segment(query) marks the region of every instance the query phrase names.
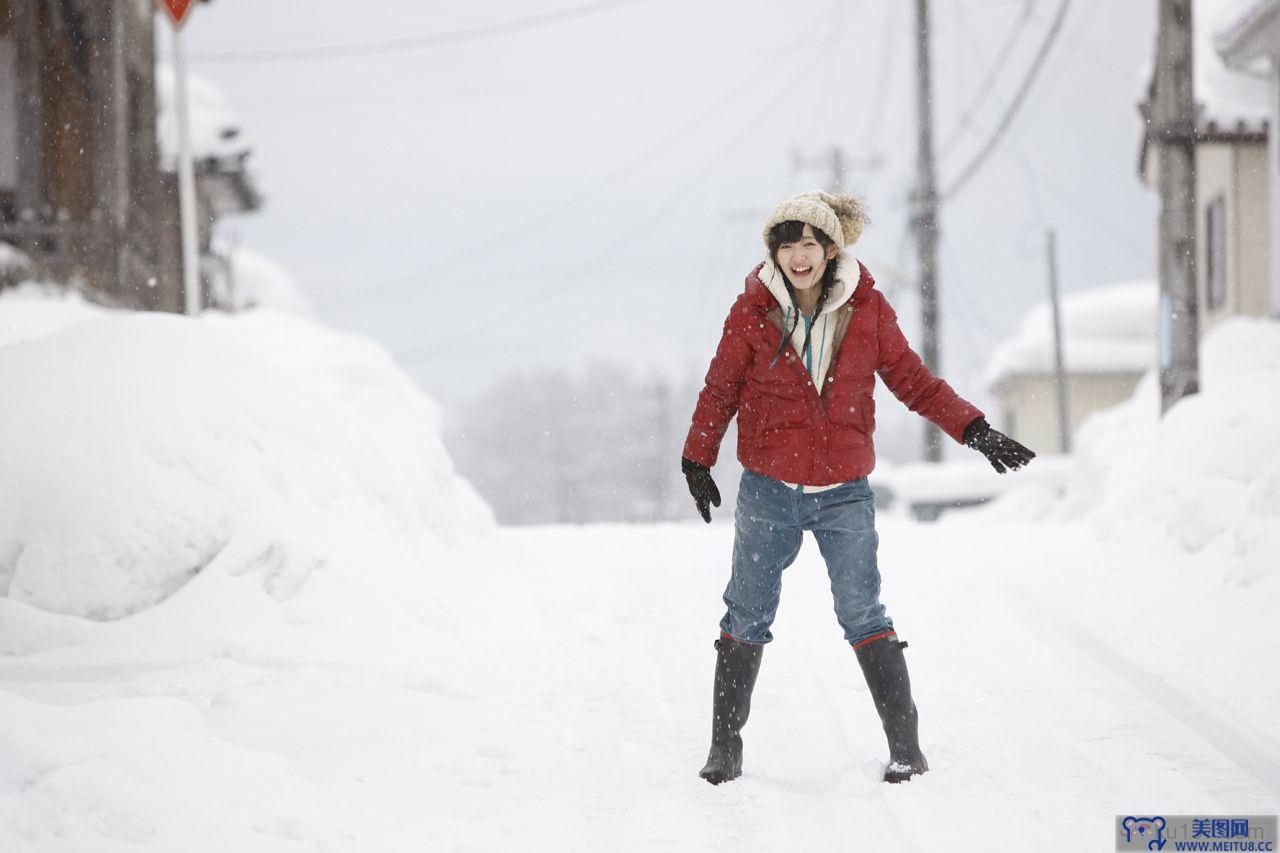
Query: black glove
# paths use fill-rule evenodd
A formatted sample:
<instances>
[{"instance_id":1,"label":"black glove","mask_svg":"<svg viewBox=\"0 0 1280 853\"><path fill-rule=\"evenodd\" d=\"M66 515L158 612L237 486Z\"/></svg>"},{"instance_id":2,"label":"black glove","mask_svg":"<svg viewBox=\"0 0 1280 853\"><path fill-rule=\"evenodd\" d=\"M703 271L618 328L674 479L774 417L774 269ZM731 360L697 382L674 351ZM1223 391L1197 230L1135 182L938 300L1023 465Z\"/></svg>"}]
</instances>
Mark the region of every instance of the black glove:
<instances>
[{"instance_id":1,"label":"black glove","mask_svg":"<svg viewBox=\"0 0 1280 853\"><path fill-rule=\"evenodd\" d=\"M708 468L701 464L682 457L681 462L681 469L687 480L689 491L694 499L698 510L705 522L710 523L711 519L709 506L713 505L718 508L721 504L721 496Z\"/></svg>"},{"instance_id":2,"label":"black glove","mask_svg":"<svg viewBox=\"0 0 1280 853\"><path fill-rule=\"evenodd\" d=\"M1033 451L991 427L984 418L980 417L969 424L964 433L963 439L966 445L982 453L997 472L1002 474L1009 470L1016 470L1028 464L1036 455Z\"/></svg>"}]
</instances>

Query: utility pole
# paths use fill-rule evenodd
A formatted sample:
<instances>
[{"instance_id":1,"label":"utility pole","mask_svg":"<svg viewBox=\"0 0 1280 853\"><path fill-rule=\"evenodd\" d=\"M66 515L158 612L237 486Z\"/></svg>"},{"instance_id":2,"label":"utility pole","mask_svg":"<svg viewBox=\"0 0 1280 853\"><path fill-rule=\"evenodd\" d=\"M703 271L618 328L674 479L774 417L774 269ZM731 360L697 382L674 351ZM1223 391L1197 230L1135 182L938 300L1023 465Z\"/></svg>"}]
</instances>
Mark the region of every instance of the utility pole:
<instances>
[{"instance_id":1,"label":"utility pole","mask_svg":"<svg viewBox=\"0 0 1280 853\"><path fill-rule=\"evenodd\" d=\"M1160 342L1160 381L1162 414L1181 398L1198 392L1198 312L1196 282L1196 188L1195 147L1196 129L1192 70L1192 0L1159 0L1153 135L1159 150L1158 168L1161 209L1159 224Z\"/></svg>"},{"instance_id":2,"label":"utility pole","mask_svg":"<svg viewBox=\"0 0 1280 853\"><path fill-rule=\"evenodd\" d=\"M938 199L934 156L928 6L928 0L916 0L917 98L918 122L918 182L913 195L914 208L912 218L918 253L923 340L921 348L922 359L927 368L936 375L939 371L939 328L937 282ZM941 432L929 423L925 430L924 453L926 462L940 462L942 457Z\"/></svg>"},{"instance_id":3,"label":"utility pole","mask_svg":"<svg viewBox=\"0 0 1280 853\"><path fill-rule=\"evenodd\" d=\"M1056 235L1051 227L1047 232L1047 253L1049 288L1053 333L1053 345L1059 443L1061 453L1066 454L1070 452L1070 425L1068 408L1067 383L1064 366L1062 339L1062 329L1056 255Z\"/></svg>"}]
</instances>

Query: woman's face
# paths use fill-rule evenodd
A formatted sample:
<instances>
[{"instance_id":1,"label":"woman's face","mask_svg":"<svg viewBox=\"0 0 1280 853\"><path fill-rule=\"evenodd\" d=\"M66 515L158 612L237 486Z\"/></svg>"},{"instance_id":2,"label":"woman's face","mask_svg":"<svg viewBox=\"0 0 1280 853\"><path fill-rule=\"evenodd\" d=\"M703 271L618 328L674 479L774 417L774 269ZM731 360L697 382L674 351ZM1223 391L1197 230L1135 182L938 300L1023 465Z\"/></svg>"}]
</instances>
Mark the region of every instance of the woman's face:
<instances>
[{"instance_id":1,"label":"woman's face","mask_svg":"<svg viewBox=\"0 0 1280 853\"><path fill-rule=\"evenodd\" d=\"M787 242L780 244L776 251L775 262L783 271L787 278L796 289L805 290L820 282L828 262L836 256L838 249L834 244L825 249L814 235L812 226L805 224L801 237L795 242Z\"/></svg>"}]
</instances>

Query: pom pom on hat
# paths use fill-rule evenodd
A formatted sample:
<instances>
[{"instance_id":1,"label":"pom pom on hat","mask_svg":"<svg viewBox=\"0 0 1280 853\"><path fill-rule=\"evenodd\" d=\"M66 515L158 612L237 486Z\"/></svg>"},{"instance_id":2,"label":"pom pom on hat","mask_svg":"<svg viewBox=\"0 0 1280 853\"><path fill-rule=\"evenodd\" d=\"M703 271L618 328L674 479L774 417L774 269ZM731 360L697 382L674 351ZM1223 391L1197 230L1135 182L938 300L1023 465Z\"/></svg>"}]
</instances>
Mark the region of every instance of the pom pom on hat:
<instances>
[{"instance_id":1,"label":"pom pom on hat","mask_svg":"<svg viewBox=\"0 0 1280 853\"><path fill-rule=\"evenodd\" d=\"M842 249L855 243L861 235L869 220L861 201L850 195L829 193L819 190L797 194L777 205L767 218L763 230L763 237L767 246L769 233L776 224L788 221L801 221L825 232Z\"/></svg>"}]
</instances>

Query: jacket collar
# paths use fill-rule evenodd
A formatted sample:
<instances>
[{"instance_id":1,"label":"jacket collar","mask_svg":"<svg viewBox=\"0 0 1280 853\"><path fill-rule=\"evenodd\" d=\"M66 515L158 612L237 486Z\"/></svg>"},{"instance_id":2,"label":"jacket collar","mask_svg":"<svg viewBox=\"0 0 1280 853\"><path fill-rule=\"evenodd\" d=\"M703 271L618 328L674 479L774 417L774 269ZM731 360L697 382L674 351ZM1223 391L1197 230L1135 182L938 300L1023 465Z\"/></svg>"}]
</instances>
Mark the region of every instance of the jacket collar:
<instances>
[{"instance_id":1,"label":"jacket collar","mask_svg":"<svg viewBox=\"0 0 1280 853\"><path fill-rule=\"evenodd\" d=\"M824 304L822 315L837 310L856 296L862 296L874 286L874 280L864 265L856 259L842 251L835 259L836 266L835 287ZM776 267L771 258L766 257L746 279L746 292L756 296L763 302L770 303L767 307L787 307L791 304L783 273Z\"/></svg>"}]
</instances>

